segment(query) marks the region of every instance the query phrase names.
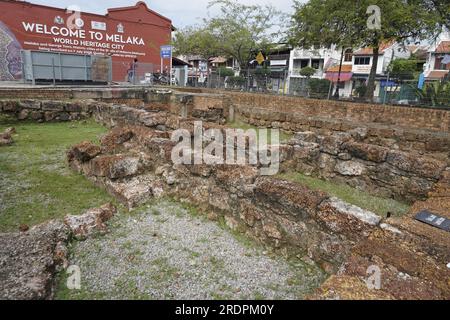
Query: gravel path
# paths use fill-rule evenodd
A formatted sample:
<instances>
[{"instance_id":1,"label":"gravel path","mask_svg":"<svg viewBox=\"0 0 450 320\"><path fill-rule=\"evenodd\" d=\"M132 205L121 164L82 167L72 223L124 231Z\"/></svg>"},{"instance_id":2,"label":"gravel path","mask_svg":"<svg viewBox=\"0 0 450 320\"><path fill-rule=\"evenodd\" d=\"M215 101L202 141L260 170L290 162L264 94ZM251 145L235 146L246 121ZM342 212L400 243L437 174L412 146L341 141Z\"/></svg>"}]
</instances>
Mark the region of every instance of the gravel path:
<instances>
[{"instance_id":1,"label":"gravel path","mask_svg":"<svg viewBox=\"0 0 450 320\"><path fill-rule=\"evenodd\" d=\"M81 242L75 242L71 250L71 264L79 266L81 270L82 290L78 291L60 290L58 297L62 299L186 299L190 300L203 299L301 299L324 280L324 276L320 270L301 261L289 262L280 257L273 257L261 247L235 236L217 223L208 221L176 203L164 200L141 209L139 213L118 215L110 222L111 233ZM62 279L61 286L66 283Z\"/></svg>"}]
</instances>

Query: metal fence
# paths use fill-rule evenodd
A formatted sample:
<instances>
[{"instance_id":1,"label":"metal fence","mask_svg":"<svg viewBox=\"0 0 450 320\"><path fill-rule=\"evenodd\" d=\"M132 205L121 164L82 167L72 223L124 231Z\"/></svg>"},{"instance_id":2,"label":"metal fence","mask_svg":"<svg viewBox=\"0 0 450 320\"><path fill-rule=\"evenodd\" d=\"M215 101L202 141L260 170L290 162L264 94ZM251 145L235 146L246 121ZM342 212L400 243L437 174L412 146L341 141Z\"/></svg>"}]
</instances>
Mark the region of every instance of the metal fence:
<instances>
[{"instance_id":1,"label":"metal fence","mask_svg":"<svg viewBox=\"0 0 450 320\"><path fill-rule=\"evenodd\" d=\"M233 75L228 74L226 75L221 74L220 70L214 70L208 74L201 76L196 75L194 76L191 75L187 85L194 87L231 90L240 91L279 94L288 94L288 82L287 71L274 73L269 72L265 69L254 69L242 70L239 72L230 70L235 74Z\"/></svg>"},{"instance_id":2,"label":"metal fence","mask_svg":"<svg viewBox=\"0 0 450 320\"><path fill-rule=\"evenodd\" d=\"M134 85L151 85L155 84L155 74L160 72L154 64L148 63L136 62L136 63L132 60L128 61L115 61L112 63L113 77L113 81L117 83L126 83Z\"/></svg>"},{"instance_id":3,"label":"metal fence","mask_svg":"<svg viewBox=\"0 0 450 320\"><path fill-rule=\"evenodd\" d=\"M98 82L107 83L112 81L112 72L111 57L105 56L96 56L47 52L24 50L22 53L22 58L21 62L22 68L22 77L25 82L29 81L33 83L40 82L64 82L69 81Z\"/></svg>"},{"instance_id":4,"label":"metal fence","mask_svg":"<svg viewBox=\"0 0 450 320\"><path fill-rule=\"evenodd\" d=\"M297 96L318 99L331 99L360 102L367 102L367 76L355 77L349 81L337 83L323 78L313 77L309 78L289 75L287 73L255 72L255 68L250 70L242 70L234 75L222 76L218 70L213 71L201 81L195 78L189 81L189 86L226 90ZM421 84L417 75L409 74L398 74L393 77L387 76L377 76L374 89L372 103L442 108L450 108L450 76L435 80L428 79Z\"/></svg>"}]
</instances>

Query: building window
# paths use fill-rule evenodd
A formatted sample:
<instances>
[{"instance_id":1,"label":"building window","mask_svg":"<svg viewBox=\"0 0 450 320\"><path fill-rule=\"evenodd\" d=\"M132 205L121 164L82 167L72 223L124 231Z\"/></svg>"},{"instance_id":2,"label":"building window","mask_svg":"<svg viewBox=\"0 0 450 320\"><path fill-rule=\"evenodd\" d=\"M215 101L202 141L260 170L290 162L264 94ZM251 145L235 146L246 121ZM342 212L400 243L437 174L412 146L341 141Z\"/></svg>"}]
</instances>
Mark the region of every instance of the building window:
<instances>
[{"instance_id":1,"label":"building window","mask_svg":"<svg viewBox=\"0 0 450 320\"><path fill-rule=\"evenodd\" d=\"M312 60L311 63L311 67L317 70L321 69L320 68L320 60L318 59L314 60Z\"/></svg>"},{"instance_id":2,"label":"building window","mask_svg":"<svg viewBox=\"0 0 450 320\"><path fill-rule=\"evenodd\" d=\"M294 69L302 69L308 66L309 66L309 59L295 59L294 62Z\"/></svg>"},{"instance_id":3,"label":"building window","mask_svg":"<svg viewBox=\"0 0 450 320\"><path fill-rule=\"evenodd\" d=\"M442 63L444 56L436 56L435 61L435 70L450 70L450 64L446 64Z\"/></svg>"},{"instance_id":4,"label":"building window","mask_svg":"<svg viewBox=\"0 0 450 320\"><path fill-rule=\"evenodd\" d=\"M347 62L351 62L353 57L353 50L351 49L346 49L345 52L344 61Z\"/></svg>"},{"instance_id":5,"label":"building window","mask_svg":"<svg viewBox=\"0 0 450 320\"><path fill-rule=\"evenodd\" d=\"M370 65L370 57L355 57L355 65Z\"/></svg>"}]
</instances>

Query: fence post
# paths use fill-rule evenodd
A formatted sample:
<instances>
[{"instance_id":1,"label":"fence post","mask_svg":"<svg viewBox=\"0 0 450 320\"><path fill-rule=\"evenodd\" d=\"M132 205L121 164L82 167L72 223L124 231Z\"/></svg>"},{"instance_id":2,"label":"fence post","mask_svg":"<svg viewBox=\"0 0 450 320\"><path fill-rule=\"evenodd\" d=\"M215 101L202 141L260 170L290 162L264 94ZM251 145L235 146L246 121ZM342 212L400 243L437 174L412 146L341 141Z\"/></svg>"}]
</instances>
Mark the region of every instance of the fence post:
<instances>
[{"instance_id":1,"label":"fence post","mask_svg":"<svg viewBox=\"0 0 450 320\"><path fill-rule=\"evenodd\" d=\"M331 80L330 82L328 94L328 100L332 99L331 98L331 96L333 85L332 86L333 82Z\"/></svg>"},{"instance_id":2,"label":"fence post","mask_svg":"<svg viewBox=\"0 0 450 320\"><path fill-rule=\"evenodd\" d=\"M21 52L21 59L22 75L24 83L25 85L26 83L26 78L25 61L25 53L22 49Z\"/></svg>"},{"instance_id":3,"label":"fence post","mask_svg":"<svg viewBox=\"0 0 450 320\"><path fill-rule=\"evenodd\" d=\"M383 101L383 105L386 104L387 94L387 86L390 80L390 72L388 72L387 76L387 80L385 84L384 93Z\"/></svg>"},{"instance_id":4,"label":"fence post","mask_svg":"<svg viewBox=\"0 0 450 320\"><path fill-rule=\"evenodd\" d=\"M56 78L55 71L55 62L53 57L52 60L52 68L53 82L53 86L56 86L56 80L55 76Z\"/></svg>"}]
</instances>

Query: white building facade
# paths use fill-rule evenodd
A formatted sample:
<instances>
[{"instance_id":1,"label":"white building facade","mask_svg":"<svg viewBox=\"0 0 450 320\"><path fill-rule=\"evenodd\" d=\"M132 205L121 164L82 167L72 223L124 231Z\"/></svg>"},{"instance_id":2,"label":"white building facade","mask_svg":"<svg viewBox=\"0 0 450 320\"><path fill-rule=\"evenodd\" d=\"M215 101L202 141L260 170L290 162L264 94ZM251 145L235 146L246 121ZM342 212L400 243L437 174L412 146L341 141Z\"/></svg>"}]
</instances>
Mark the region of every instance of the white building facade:
<instances>
[{"instance_id":1,"label":"white building facade","mask_svg":"<svg viewBox=\"0 0 450 320\"><path fill-rule=\"evenodd\" d=\"M300 70L306 67L311 67L316 69L316 73L310 78L327 79L334 84L330 95L334 95L336 88L339 82L339 96L342 98L351 98L354 94L354 90L359 86L366 84L374 61L373 49L369 48L355 49L332 46L329 48L307 49L299 48L292 49L289 67L289 77L290 93L296 94L297 87L303 87L306 77L300 75ZM390 63L393 59L404 58L409 58L411 53L404 47L396 43L382 45L379 51L376 78L376 82L375 97L379 97L387 78L387 70ZM342 66L340 66L341 58L342 56Z\"/></svg>"}]
</instances>

